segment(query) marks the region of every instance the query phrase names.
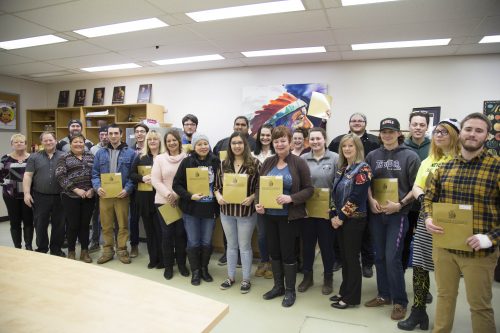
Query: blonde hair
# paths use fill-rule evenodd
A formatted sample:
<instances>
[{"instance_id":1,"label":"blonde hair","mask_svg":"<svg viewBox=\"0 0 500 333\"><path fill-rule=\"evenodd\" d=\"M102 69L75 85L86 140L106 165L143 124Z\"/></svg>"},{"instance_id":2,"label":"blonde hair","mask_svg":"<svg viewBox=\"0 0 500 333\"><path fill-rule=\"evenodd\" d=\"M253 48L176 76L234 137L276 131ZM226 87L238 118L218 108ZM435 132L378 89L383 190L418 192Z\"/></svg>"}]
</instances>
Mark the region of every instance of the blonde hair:
<instances>
[{"instance_id":1,"label":"blonde hair","mask_svg":"<svg viewBox=\"0 0 500 333\"><path fill-rule=\"evenodd\" d=\"M338 150L339 158L338 165L340 169L348 164L343 152L342 147L347 140L353 140L354 145L356 148L356 154L355 158L354 163L358 163L364 161L364 148L360 138L355 134L354 133L351 133L344 135L340 141Z\"/></svg>"},{"instance_id":2,"label":"blonde hair","mask_svg":"<svg viewBox=\"0 0 500 333\"><path fill-rule=\"evenodd\" d=\"M164 146L162 142L162 139L159 133L154 130L150 130L146 135L145 140L145 142L140 154L140 158L147 155L151 154L151 151L148 144L148 139L155 138L159 140L159 149L158 154L160 154L164 152Z\"/></svg>"},{"instance_id":3,"label":"blonde hair","mask_svg":"<svg viewBox=\"0 0 500 333\"><path fill-rule=\"evenodd\" d=\"M11 145L14 141L14 140L18 139L24 141L26 144L27 142L26 138L23 134L19 133L15 133L17 134L13 134L10 139L10 141Z\"/></svg>"},{"instance_id":4,"label":"blonde hair","mask_svg":"<svg viewBox=\"0 0 500 333\"><path fill-rule=\"evenodd\" d=\"M449 153L454 157L459 155L460 149L459 134L452 126L444 122L437 125L436 128L440 126L447 130L450 138ZM438 147L435 143L434 139L431 141L430 154L428 154L438 160L445 156L445 153L442 148Z\"/></svg>"}]
</instances>

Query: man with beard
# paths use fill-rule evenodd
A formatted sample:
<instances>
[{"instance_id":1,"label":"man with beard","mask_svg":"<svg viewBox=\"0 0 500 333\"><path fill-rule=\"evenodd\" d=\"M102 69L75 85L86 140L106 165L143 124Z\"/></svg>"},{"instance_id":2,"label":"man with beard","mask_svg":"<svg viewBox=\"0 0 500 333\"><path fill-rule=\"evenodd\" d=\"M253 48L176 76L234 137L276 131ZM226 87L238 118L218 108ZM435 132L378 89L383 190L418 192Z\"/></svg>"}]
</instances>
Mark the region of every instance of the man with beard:
<instances>
[{"instance_id":1,"label":"man with beard","mask_svg":"<svg viewBox=\"0 0 500 333\"><path fill-rule=\"evenodd\" d=\"M471 248L471 252L440 248L434 248L433 257L435 268L435 278L438 292L437 299L434 332L452 332L459 282L462 273L467 293L467 298L470 308L473 332L496 332L494 313L491 302L493 273L497 262L500 231L500 158L491 154L484 146L492 126L490 120L482 113L474 113L465 117L461 123L460 140L462 145L460 155L438 169L434 175L424 200L425 222L427 231L431 233L442 234L450 231L433 224L433 216L432 203L437 202L472 206L473 218L473 235L463 241Z\"/></svg>"},{"instance_id":2,"label":"man with beard","mask_svg":"<svg viewBox=\"0 0 500 333\"><path fill-rule=\"evenodd\" d=\"M65 137L58 142L56 148L58 150L62 151L66 153L70 151L70 147L69 143L72 136L83 133L82 132L82 124L80 120L76 119L71 119L68 123L68 129L69 133L67 137ZM90 140L86 139L85 140L85 151L89 152L93 145L93 144Z\"/></svg>"}]
</instances>

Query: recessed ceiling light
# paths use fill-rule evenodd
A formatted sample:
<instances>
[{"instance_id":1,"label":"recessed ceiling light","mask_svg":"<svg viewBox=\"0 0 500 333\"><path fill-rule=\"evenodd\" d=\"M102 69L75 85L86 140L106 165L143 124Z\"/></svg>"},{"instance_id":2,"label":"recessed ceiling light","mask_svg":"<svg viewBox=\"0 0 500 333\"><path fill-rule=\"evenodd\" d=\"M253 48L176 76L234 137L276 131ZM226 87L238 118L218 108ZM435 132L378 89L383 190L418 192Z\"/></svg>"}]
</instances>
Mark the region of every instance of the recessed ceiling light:
<instances>
[{"instance_id":1,"label":"recessed ceiling light","mask_svg":"<svg viewBox=\"0 0 500 333\"><path fill-rule=\"evenodd\" d=\"M300 54L317 53L321 53L326 52L325 47L321 46L319 47L312 47L296 48L280 49L266 50L254 51L250 51L240 52L246 57L259 57L266 56L287 55Z\"/></svg>"},{"instance_id":2,"label":"recessed ceiling light","mask_svg":"<svg viewBox=\"0 0 500 333\"><path fill-rule=\"evenodd\" d=\"M300 0L287 0L285 1L278 1L263 3L239 6L208 10L186 13L190 18L197 22L202 22L206 21L219 20L231 18L244 17L268 14L299 11L306 10Z\"/></svg>"},{"instance_id":3,"label":"recessed ceiling light","mask_svg":"<svg viewBox=\"0 0 500 333\"><path fill-rule=\"evenodd\" d=\"M355 44L351 44L352 50L365 50L378 49L401 48L416 47L435 46L439 46L448 45L451 39L443 39L421 40L409 41L387 42L377 43Z\"/></svg>"},{"instance_id":4,"label":"recessed ceiling light","mask_svg":"<svg viewBox=\"0 0 500 333\"><path fill-rule=\"evenodd\" d=\"M176 58L159 60L153 61L152 62L159 65L166 65L179 64L197 62L211 61L216 60L220 60L225 59L225 58L218 54L213 54L211 55L196 56L190 57Z\"/></svg>"},{"instance_id":5,"label":"recessed ceiling light","mask_svg":"<svg viewBox=\"0 0 500 333\"><path fill-rule=\"evenodd\" d=\"M79 34L90 38L95 37L118 34L123 33L157 28L169 26L166 23L156 18L145 19L102 26L91 28L76 30L74 32Z\"/></svg>"},{"instance_id":6,"label":"recessed ceiling light","mask_svg":"<svg viewBox=\"0 0 500 333\"><path fill-rule=\"evenodd\" d=\"M500 35L492 35L490 36L485 36L478 42L481 43L496 43L500 42Z\"/></svg>"},{"instance_id":7,"label":"recessed ceiling light","mask_svg":"<svg viewBox=\"0 0 500 333\"><path fill-rule=\"evenodd\" d=\"M81 68L81 70L89 72L94 72L107 71L123 69L129 69L143 67L134 63L125 63L127 64L122 64L112 65L93 67L85 68Z\"/></svg>"},{"instance_id":8,"label":"recessed ceiling light","mask_svg":"<svg viewBox=\"0 0 500 333\"><path fill-rule=\"evenodd\" d=\"M371 4L376 3L387 2L400 1L398 0L342 0L342 5L345 6L361 5L366 4Z\"/></svg>"},{"instance_id":9,"label":"recessed ceiling light","mask_svg":"<svg viewBox=\"0 0 500 333\"><path fill-rule=\"evenodd\" d=\"M62 42L66 42L68 40L52 35L45 35L43 36L33 37L27 38L8 41L0 42L0 48L7 49L7 50L23 48L44 45L58 43Z\"/></svg>"}]
</instances>

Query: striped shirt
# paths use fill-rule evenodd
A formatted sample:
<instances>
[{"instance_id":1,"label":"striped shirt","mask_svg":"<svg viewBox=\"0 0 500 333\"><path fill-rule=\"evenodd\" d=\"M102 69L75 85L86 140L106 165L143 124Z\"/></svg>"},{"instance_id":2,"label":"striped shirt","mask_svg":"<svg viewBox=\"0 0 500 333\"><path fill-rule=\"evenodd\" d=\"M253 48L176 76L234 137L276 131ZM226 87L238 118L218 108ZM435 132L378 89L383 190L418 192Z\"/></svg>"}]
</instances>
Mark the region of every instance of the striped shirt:
<instances>
[{"instance_id":1,"label":"striped shirt","mask_svg":"<svg viewBox=\"0 0 500 333\"><path fill-rule=\"evenodd\" d=\"M92 184L91 180L92 176L92 171L94 160L94 156L88 152L84 152L81 160L78 158L70 151L60 158L57 164L55 174L58 181L63 190L62 193L63 193L72 198L80 198L72 191L77 188L87 191L92 188Z\"/></svg>"},{"instance_id":2,"label":"striped shirt","mask_svg":"<svg viewBox=\"0 0 500 333\"><path fill-rule=\"evenodd\" d=\"M479 155L468 161L460 155L436 170L425 196L424 203L425 218L432 217L432 202L473 205L473 234L486 234L493 243L492 247L473 252L453 250L448 251L467 257L482 257L494 252L498 246L500 237L500 158L492 155L485 148Z\"/></svg>"},{"instance_id":3,"label":"striped shirt","mask_svg":"<svg viewBox=\"0 0 500 333\"><path fill-rule=\"evenodd\" d=\"M246 206L238 204L231 204L221 205L220 209L223 214L230 216L242 217L251 216L255 211L255 205L253 202L250 206ZM247 192L247 197L255 193L256 188L259 177L259 172L261 164L258 159L252 158L254 164L254 168L255 172L251 175L249 173L248 177ZM226 161L222 161L222 167L218 171L217 175L216 175L214 191L219 191L223 196L223 179L224 173L223 169L227 169L226 165ZM248 168L244 165L239 169L238 174L248 174ZM231 173L235 173L234 167L231 163L230 167Z\"/></svg>"}]
</instances>

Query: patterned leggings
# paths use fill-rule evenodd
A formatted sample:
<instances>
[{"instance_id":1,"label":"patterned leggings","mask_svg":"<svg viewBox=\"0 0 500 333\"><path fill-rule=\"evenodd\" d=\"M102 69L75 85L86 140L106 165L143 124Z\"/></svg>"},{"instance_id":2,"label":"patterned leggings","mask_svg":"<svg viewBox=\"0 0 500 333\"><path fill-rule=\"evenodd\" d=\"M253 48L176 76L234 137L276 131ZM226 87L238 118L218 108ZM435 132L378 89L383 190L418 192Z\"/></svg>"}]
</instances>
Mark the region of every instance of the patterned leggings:
<instances>
[{"instance_id":1,"label":"patterned leggings","mask_svg":"<svg viewBox=\"0 0 500 333\"><path fill-rule=\"evenodd\" d=\"M413 279L414 301L414 308L421 308L425 309L426 305L426 297L429 291L430 283L429 272L422 268L423 267L415 266L413 268Z\"/></svg>"}]
</instances>

